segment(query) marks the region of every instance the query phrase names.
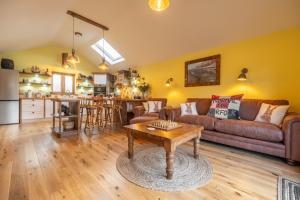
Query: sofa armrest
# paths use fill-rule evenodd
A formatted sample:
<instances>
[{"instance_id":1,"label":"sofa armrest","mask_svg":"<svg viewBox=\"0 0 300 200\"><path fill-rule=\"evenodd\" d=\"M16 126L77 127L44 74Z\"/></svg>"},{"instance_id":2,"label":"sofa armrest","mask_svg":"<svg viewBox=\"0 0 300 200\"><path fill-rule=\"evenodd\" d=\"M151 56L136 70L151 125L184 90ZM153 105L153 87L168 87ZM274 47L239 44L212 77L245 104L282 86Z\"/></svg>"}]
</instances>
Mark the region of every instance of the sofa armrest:
<instances>
[{"instance_id":1,"label":"sofa armrest","mask_svg":"<svg viewBox=\"0 0 300 200\"><path fill-rule=\"evenodd\" d=\"M144 106L135 106L133 109L134 117L138 117L141 116L145 114L145 110Z\"/></svg>"},{"instance_id":2,"label":"sofa armrest","mask_svg":"<svg viewBox=\"0 0 300 200\"><path fill-rule=\"evenodd\" d=\"M170 120L175 121L181 114L181 108L177 108L169 107L165 109L166 116L168 120Z\"/></svg>"},{"instance_id":3,"label":"sofa armrest","mask_svg":"<svg viewBox=\"0 0 300 200\"><path fill-rule=\"evenodd\" d=\"M286 158L291 161L300 161L300 115L296 113L292 113L290 114L289 114L285 117L282 125L282 129L284 133L284 141L286 148Z\"/></svg>"}]
</instances>

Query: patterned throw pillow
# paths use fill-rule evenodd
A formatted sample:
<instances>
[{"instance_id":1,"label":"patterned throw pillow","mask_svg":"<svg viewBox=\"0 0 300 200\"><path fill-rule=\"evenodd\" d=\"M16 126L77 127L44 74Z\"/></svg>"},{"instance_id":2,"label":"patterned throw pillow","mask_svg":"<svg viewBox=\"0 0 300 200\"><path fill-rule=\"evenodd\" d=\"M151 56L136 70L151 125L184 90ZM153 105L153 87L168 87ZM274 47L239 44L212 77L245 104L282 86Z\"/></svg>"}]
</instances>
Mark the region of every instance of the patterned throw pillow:
<instances>
[{"instance_id":1,"label":"patterned throw pillow","mask_svg":"<svg viewBox=\"0 0 300 200\"><path fill-rule=\"evenodd\" d=\"M213 95L212 98L211 107L210 107L208 115L216 118L223 119L239 119L239 111L242 97L243 97L242 93L241 95L229 96L219 96Z\"/></svg>"},{"instance_id":2,"label":"patterned throw pillow","mask_svg":"<svg viewBox=\"0 0 300 200\"><path fill-rule=\"evenodd\" d=\"M196 107L196 102L186 102L188 103L184 103L180 104L181 108L181 116L188 115L198 115L198 113Z\"/></svg>"},{"instance_id":3,"label":"patterned throw pillow","mask_svg":"<svg viewBox=\"0 0 300 200\"><path fill-rule=\"evenodd\" d=\"M275 105L267 104L263 103L260 108L258 115L256 117L255 121L262 122L271 123L280 126L288 110L289 106L290 105Z\"/></svg>"},{"instance_id":4,"label":"patterned throw pillow","mask_svg":"<svg viewBox=\"0 0 300 200\"><path fill-rule=\"evenodd\" d=\"M148 101L148 107L149 105L148 110L148 112L151 113L156 113L160 112L160 111L162 108L162 102L160 101Z\"/></svg>"}]
</instances>

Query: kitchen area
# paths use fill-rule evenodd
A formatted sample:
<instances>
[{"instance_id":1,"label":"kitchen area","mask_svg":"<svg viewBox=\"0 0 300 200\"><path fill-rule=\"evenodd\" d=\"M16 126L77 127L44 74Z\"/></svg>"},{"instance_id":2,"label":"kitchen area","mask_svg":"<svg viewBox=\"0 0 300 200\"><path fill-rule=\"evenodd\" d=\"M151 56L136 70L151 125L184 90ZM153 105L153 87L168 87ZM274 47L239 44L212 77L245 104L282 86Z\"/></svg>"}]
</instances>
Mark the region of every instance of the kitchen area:
<instances>
[{"instance_id":1,"label":"kitchen area","mask_svg":"<svg viewBox=\"0 0 300 200\"><path fill-rule=\"evenodd\" d=\"M50 120L60 114L62 105L69 107L69 101L62 101L60 106L56 100L61 99L65 100L70 99L80 102L86 99L92 99L100 96L106 99L114 98L118 98L122 100L122 108L121 112L122 118L122 125L127 124L133 116L133 107L140 105L145 101L145 92L142 92L137 88L141 81L145 84L144 79L140 77L136 70L131 69L119 71L113 74L103 72L96 72L86 75L79 73L71 73L51 71L51 69L34 66L27 68L16 70L8 66L1 66L0 73L0 125L24 123L41 120ZM76 111L78 116L80 111ZM84 111L83 116L87 113Z\"/></svg>"}]
</instances>

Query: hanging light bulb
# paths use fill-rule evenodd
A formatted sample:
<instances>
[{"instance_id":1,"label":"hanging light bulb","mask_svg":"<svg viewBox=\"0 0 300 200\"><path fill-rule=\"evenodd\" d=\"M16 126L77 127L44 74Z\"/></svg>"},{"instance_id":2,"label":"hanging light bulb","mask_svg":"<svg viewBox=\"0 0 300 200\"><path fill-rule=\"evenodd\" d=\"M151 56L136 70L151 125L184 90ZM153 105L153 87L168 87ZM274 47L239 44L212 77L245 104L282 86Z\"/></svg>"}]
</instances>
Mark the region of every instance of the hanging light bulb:
<instances>
[{"instance_id":1,"label":"hanging light bulb","mask_svg":"<svg viewBox=\"0 0 300 200\"><path fill-rule=\"evenodd\" d=\"M104 70L108 70L109 67L105 60L105 53L104 55L105 49L105 44L104 40L105 41L104 37L105 39L104 34L104 30L102 30L103 32L102 31L103 37L102 41L103 43L102 42L103 52L103 57L102 62L98 67L99 69Z\"/></svg>"},{"instance_id":2,"label":"hanging light bulb","mask_svg":"<svg viewBox=\"0 0 300 200\"><path fill-rule=\"evenodd\" d=\"M75 53L74 42L74 34L75 36L74 27L74 15L73 18L73 38L72 51L71 56L70 54L67 58L67 62L73 64L73 65L79 63L80 61L78 55L77 57Z\"/></svg>"},{"instance_id":3,"label":"hanging light bulb","mask_svg":"<svg viewBox=\"0 0 300 200\"><path fill-rule=\"evenodd\" d=\"M151 9L157 11L162 11L168 8L170 3L169 0L149 0L149 2L148 2Z\"/></svg>"}]
</instances>

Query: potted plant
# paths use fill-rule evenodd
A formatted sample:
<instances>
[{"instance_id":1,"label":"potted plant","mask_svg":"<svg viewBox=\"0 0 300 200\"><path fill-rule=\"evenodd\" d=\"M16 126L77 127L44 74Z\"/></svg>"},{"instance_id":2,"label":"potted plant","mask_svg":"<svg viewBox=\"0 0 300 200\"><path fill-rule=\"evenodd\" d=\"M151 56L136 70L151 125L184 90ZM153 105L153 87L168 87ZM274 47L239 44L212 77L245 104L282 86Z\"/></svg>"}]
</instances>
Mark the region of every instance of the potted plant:
<instances>
[{"instance_id":1,"label":"potted plant","mask_svg":"<svg viewBox=\"0 0 300 200\"><path fill-rule=\"evenodd\" d=\"M138 85L138 88L142 94L144 99L145 99L145 95L147 91L148 92L150 88L150 85L147 83L143 81L143 82Z\"/></svg>"}]
</instances>

